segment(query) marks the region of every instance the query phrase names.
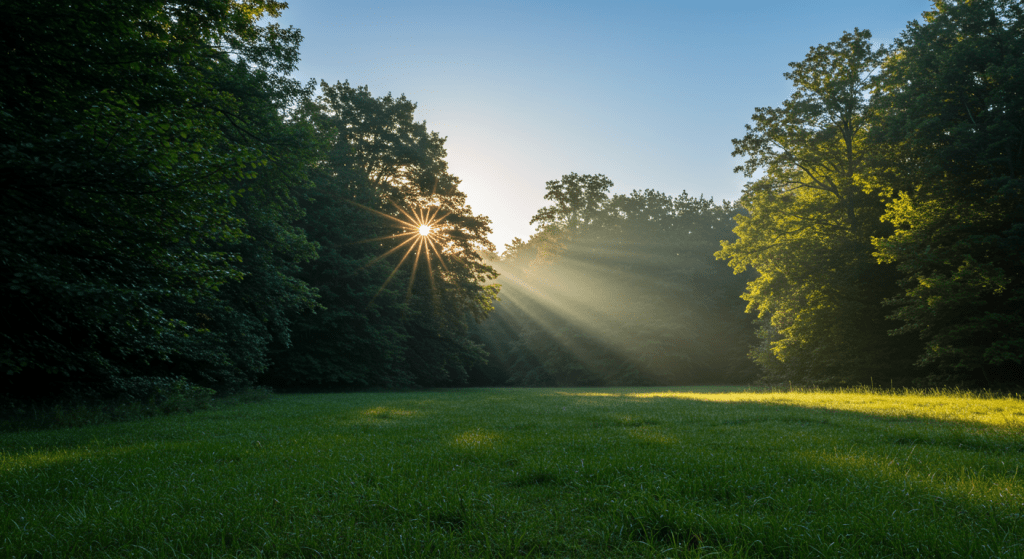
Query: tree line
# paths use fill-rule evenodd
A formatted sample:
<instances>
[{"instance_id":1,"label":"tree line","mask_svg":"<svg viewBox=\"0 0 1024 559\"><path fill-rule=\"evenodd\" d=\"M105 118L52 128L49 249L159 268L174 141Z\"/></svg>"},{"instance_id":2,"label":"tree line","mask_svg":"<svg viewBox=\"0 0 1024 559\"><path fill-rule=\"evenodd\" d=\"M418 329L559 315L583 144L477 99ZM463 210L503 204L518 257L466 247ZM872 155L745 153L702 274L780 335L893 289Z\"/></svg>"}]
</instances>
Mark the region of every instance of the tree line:
<instances>
[{"instance_id":1,"label":"tree line","mask_svg":"<svg viewBox=\"0 0 1024 559\"><path fill-rule=\"evenodd\" d=\"M740 204L748 213L737 218L737 241L724 243L717 255L738 270L753 269L758 274L742 294L758 317L760 343L752 355L771 381L867 383L881 379L980 386L1020 384L1024 371L1024 194L1024 6L1013 0L938 3L920 22L911 22L891 47L872 45L870 32L855 29L833 42L815 47L786 74L795 92L779 107L757 108L744 136L734 141L736 155L746 159L737 170L754 180L746 185Z\"/></svg>"},{"instance_id":2,"label":"tree line","mask_svg":"<svg viewBox=\"0 0 1024 559\"><path fill-rule=\"evenodd\" d=\"M0 384L5 394L27 398L116 395L145 389L148 380L178 378L228 391L258 382L288 388L461 384L483 353L467 336L467 320L487 313L496 288L483 285L494 273L477 255L488 247L489 220L472 212L445 162L444 139L413 118L415 104L403 97L373 97L367 89L339 83L304 84L288 77L298 60L300 32L269 22L287 5L277 1L188 0L180 2L91 0L73 3L15 2L0 25L0 44L6 60L0 68L0 175L3 179L0 248L3 319ZM417 269L389 251L409 236L402 215L430 206L441 267Z\"/></svg>"},{"instance_id":3,"label":"tree line","mask_svg":"<svg viewBox=\"0 0 1024 559\"><path fill-rule=\"evenodd\" d=\"M749 181L736 204L646 190L613 195L608 177L570 173L547 183L547 205L532 218L539 232L494 254L488 218L473 213L446 162L445 139L414 119L415 104L403 96L374 97L365 87L293 80L301 34L271 22L287 5L274 0L84 1L71 5L25 0L12 4L0 24L0 181L0 289L2 393L25 398L126 395L161 379L177 378L227 391L260 383L283 389L348 389L371 386L668 384L765 382L943 384L1003 386L1021 383L1024 348L1024 160L1024 8L1014 0L940 1L890 46L875 45L869 32L855 29L791 65L792 96L777 107L758 108L734 150Z\"/></svg>"}]
</instances>

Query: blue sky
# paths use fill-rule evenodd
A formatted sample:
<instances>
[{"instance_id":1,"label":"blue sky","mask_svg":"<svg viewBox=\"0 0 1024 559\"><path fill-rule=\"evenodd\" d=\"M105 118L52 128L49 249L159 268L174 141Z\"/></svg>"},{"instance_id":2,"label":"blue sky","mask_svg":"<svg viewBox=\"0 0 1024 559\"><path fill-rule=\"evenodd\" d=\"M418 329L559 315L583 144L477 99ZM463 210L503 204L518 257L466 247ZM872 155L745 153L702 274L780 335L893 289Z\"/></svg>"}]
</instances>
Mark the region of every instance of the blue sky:
<instances>
[{"instance_id":1,"label":"blue sky","mask_svg":"<svg viewBox=\"0 0 1024 559\"><path fill-rule=\"evenodd\" d=\"M300 27L305 38L297 78L366 85L375 96L404 94L418 105L416 118L447 139L448 161L476 213L490 216L498 251L515 236L525 239L534 231L528 221L543 205L544 183L570 173L607 175L615 184L615 194L650 188L675 195L683 192L734 201L746 180L731 170L740 162L731 157L731 139L740 136L755 107L779 105L792 91L782 75L790 61L801 60L812 46L837 39L846 30L870 28L876 41L888 43L932 4L925 0L678 1L674 2L474 2L293 0L278 23Z\"/></svg>"}]
</instances>

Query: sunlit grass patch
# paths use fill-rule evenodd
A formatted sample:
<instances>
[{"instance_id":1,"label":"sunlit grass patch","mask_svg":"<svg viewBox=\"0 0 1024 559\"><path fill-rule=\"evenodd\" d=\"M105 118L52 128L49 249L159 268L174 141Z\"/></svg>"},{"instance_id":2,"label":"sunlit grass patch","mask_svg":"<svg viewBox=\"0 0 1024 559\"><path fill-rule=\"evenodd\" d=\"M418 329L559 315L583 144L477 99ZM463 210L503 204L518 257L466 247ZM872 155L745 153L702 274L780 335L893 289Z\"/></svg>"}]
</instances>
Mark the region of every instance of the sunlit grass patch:
<instances>
[{"instance_id":1,"label":"sunlit grass patch","mask_svg":"<svg viewBox=\"0 0 1024 559\"><path fill-rule=\"evenodd\" d=\"M414 411L384 406L378 406L361 412L360 413L361 416L372 419L383 420L406 417L412 416L417 413Z\"/></svg>"},{"instance_id":2,"label":"sunlit grass patch","mask_svg":"<svg viewBox=\"0 0 1024 559\"><path fill-rule=\"evenodd\" d=\"M747 402L791 405L829 411L854 411L860 413L868 413L894 418L912 418L975 422L998 427L1024 429L1024 401L1020 397L1008 396L995 397L954 390L926 390L878 391L861 388L842 390L747 391L715 393L680 391L638 392L628 395L634 398L675 398L692 399L713 402Z\"/></svg>"},{"instance_id":3,"label":"sunlit grass patch","mask_svg":"<svg viewBox=\"0 0 1024 559\"><path fill-rule=\"evenodd\" d=\"M484 431L477 429L473 429L457 434L451 441L452 446L464 449L493 448L494 444L500 437L497 433Z\"/></svg>"},{"instance_id":4,"label":"sunlit grass patch","mask_svg":"<svg viewBox=\"0 0 1024 559\"><path fill-rule=\"evenodd\" d=\"M950 394L772 393L631 389L472 389L448 391L277 396L249 405L115 425L10 434L0 440L0 545L6 556L163 557L902 557L931 556L1024 557L1024 433L994 419L973 419L1018 410L1018 400L968 397L950 404L957 412L944 415L933 408ZM918 411L885 414L890 407Z\"/></svg>"}]
</instances>

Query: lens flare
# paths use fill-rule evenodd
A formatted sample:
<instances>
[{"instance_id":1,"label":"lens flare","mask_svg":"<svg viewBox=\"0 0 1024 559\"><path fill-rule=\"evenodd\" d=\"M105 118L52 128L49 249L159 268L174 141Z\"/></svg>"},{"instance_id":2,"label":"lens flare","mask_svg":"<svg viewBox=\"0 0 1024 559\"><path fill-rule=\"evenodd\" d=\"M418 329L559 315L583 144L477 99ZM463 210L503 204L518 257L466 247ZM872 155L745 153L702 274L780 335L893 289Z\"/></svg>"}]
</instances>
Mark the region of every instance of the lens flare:
<instances>
[{"instance_id":1,"label":"lens flare","mask_svg":"<svg viewBox=\"0 0 1024 559\"><path fill-rule=\"evenodd\" d=\"M366 263L361 269L365 269L404 248L405 252L371 300L370 305L391 281L401 267L411 256L412 268L406 293L407 300L411 295L413 284L416 278L421 260L425 261L432 292L436 294L434 261L436 260L442 269L448 270L439 247L443 247L442 240L444 236L443 222L452 212L441 213L441 208L437 206L405 209L391 201L392 206L402 215L394 216L353 202L353 204L388 220L402 228L404 232L377 238L364 240L358 242L371 242L404 239L395 246Z\"/></svg>"}]
</instances>

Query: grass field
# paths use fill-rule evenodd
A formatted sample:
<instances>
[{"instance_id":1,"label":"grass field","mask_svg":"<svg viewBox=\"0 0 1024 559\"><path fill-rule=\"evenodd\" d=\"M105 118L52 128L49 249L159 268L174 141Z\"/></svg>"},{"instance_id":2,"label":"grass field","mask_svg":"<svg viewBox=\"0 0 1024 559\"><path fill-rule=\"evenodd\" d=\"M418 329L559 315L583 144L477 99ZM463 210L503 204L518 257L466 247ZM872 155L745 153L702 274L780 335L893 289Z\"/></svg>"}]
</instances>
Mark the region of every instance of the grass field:
<instances>
[{"instance_id":1,"label":"grass field","mask_svg":"<svg viewBox=\"0 0 1024 559\"><path fill-rule=\"evenodd\" d=\"M631 389L477 389L392 393L287 395L229 408L81 428L0 434L0 557L914 557L1024 557L1024 401L1016 398L979 398L959 393L894 395L864 391L757 393L705 388L669 390Z\"/></svg>"}]
</instances>

